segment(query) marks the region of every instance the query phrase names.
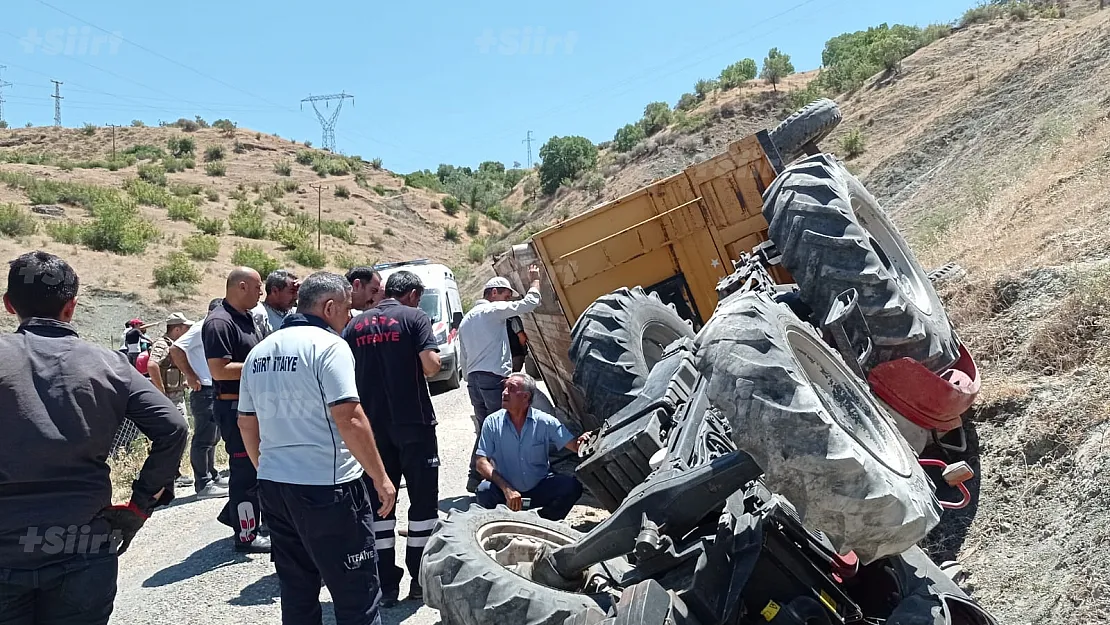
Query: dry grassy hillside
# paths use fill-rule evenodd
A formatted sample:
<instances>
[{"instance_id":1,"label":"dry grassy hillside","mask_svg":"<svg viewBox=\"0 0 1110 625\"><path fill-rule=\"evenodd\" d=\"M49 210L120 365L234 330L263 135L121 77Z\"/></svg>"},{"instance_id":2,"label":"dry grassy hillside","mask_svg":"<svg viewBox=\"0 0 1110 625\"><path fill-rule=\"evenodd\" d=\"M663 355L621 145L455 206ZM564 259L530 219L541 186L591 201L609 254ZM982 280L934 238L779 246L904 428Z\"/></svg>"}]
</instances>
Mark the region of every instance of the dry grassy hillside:
<instances>
[{"instance_id":1,"label":"dry grassy hillside","mask_svg":"<svg viewBox=\"0 0 1110 625\"><path fill-rule=\"evenodd\" d=\"M367 163L346 174L321 176L296 158L327 154L277 137L239 128L232 137L214 127L187 132L175 127L115 129L117 157L133 147L145 145L168 151L168 141L185 137L194 140L193 168L165 174L164 195L178 198L180 206L196 206L199 217L227 219L240 203L262 210L265 226L271 227L297 220L311 222L310 249L316 245L317 192L308 186L313 183L326 185L321 201L323 220L337 222L342 239L325 233L322 239L326 268L342 270L354 263L426 257L452 265L463 263L468 239L464 215L448 216L440 206L441 194L405 186L402 178ZM33 215L38 224L35 234L0 238L0 256L8 258L37 247L64 256L80 271L85 304L78 319L82 331L101 341L117 340L123 321L134 316L161 317L170 309L200 314L209 298L222 293L222 281L232 264L232 254L239 245L257 245L280 263L303 276L314 270L292 259L289 247L269 238L250 239L232 234L225 226L214 260L192 260L200 272L200 282L191 287L155 287L152 272L170 253L181 250L184 239L197 233L196 221L171 220L171 211L136 198L139 213L160 232L141 253L124 255L90 249L85 245L58 242L47 231L47 224L71 220L88 223L90 212L81 206L59 202L66 217ZM0 175L9 177L25 173L40 181L69 182L115 190L123 198L136 195L127 181L138 178L140 168L173 167L188 159L174 161L170 156L143 159L114 171L106 168L112 152L111 129L25 128L0 131ZM26 210L41 200L21 184L0 184L0 205L9 203ZM223 175L209 175L207 152L218 145L222 150ZM447 225L456 227L458 238L454 243L444 238ZM347 197L337 196L337 189L345 189ZM0 322L11 326L12 317Z\"/></svg>"}]
</instances>

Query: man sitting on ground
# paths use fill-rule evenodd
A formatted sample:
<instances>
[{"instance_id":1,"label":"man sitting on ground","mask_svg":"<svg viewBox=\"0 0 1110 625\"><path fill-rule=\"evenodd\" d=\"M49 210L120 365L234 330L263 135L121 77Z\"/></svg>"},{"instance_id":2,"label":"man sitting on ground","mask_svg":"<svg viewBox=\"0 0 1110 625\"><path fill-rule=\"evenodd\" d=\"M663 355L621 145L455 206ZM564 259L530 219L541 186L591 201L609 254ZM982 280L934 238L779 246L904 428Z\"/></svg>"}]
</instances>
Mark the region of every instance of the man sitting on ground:
<instances>
[{"instance_id":1,"label":"man sitting on ground","mask_svg":"<svg viewBox=\"0 0 1110 625\"><path fill-rule=\"evenodd\" d=\"M523 499L530 499L530 508L539 509L538 516L555 521L564 519L582 494L582 486L575 477L551 473L549 459L550 451L564 447L576 453L585 440L585 435L577 439L554 417L532 407L537 384L532 377L523 373L513 373L506 379L502 393L502 409L485 418L477 447L476 469L484 479L477 488L477 501L482 507L492 508L505 503L513 512L523 509Z\"/></svg>"}]
</instances>

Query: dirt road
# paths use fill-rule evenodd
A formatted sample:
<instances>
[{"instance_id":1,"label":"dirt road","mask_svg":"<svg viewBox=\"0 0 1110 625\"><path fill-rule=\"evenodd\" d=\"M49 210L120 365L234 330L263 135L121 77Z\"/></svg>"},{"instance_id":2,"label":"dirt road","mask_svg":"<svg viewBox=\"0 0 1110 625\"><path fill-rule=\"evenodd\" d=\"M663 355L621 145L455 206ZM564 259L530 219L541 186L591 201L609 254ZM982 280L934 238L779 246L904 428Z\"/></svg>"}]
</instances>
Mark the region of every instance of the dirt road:
<instances>
[{"instance_id":1,"label":"dirt road","mask_svg":"<svg viewBox=\"0 0 1110 625\"><path fill-rule=\"evenodd\" d=\"M134 625L173 622L179 625L238 624L277 624L281 622L278 580L268 555L243 555L233 553L229 540L230 530L214 519L226 500L196 501L190 496L155 514L139 534L120 562L119 589L111 625ZM440 475L441 515L451 507L469 505L470 497L465 490L467 459L473 440L470 404L465 387L437 395L433 399L439 421L438 434L442 467ZM437 611L413 602L403 602L396 607L383 611L383 624L428 625L439 622ZM405 524L408 503L406 490L401 488L398 504L399 527ZM324 623L334 623L328 591L324 588L320 597L324 605ZM594 511L575 509L577 518L596 516ZM407 593L408 575L402 582L402 595Z\"/></svg>"}]
</instances>

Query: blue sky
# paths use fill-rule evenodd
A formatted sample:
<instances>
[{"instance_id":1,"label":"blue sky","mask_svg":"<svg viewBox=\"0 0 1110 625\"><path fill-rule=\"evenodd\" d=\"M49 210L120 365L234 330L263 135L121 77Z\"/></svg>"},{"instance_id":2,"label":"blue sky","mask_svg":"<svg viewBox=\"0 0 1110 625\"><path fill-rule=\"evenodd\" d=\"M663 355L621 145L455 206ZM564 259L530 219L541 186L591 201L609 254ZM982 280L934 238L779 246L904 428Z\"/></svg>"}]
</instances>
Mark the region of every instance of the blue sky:
<instances>
[{"instance_id":1,"label":"blue sky","mask_svg":"<svg viewBox=\"0 0 1110 625\"><path fill-rule=\"evenodd\" d=\"M638 119L648 101L674 102L700 78L714 78L724 66L748 56L760 63L771 46L790 54L798 71L819 67L823 43L832 36L885 22L923 25L957 19L972 1L894 2L887 0L682 1L442 2L410 3L333 0L314 3L246 0L163 2L128 0L8 0L0 30L0 65L5 65L4 117L12 126L53 124L52 78L62 81L62 125L171 121L181 117L228 118L245 127L320 145L321 128L305 96L344 92L356 96L344 105L335 128L338 151L383 160L386 168L403 173L447 163L476 166L481 160L526 161L525 134L531 129L533 159L543 141L554 135L581 134L595 141L609 140L617 127Z\"/></svg>"}]
</instances>

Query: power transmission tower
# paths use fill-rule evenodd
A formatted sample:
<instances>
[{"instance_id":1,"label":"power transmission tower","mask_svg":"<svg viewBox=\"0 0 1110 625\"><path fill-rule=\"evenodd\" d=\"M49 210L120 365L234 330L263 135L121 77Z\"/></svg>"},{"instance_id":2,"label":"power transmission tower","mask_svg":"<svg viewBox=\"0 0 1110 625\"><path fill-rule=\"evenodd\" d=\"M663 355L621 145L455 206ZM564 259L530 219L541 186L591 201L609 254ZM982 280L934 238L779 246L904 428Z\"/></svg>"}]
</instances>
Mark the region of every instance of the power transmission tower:
<instances>
[{"instance_id":1,"label":"power transmission tower","mask_svg":"<svg viewBox=\"0 0 1110 625\"><path fill-rule=\"evenodd\" d=\"M528 169L531 169L532 165L531 147L532 137L532 132L530 129L527 134L527 138L521 142L527 144L527 163Z\"/></svg>"},{"instance_id":2,"label":"power transmission tower","mask_svg":"<svg viewBox=\"0 0 1110 625\"><path fill-rule=\"evenodd\" d=\"M55 100L55 110L54 127L61 127L61 109L60 102L63 98L60 94L60 87L62 83L53 79L52 81L55 85L55 94L52 96Z\"/></svg>"},{"instance_id":3,"label":"power transmission tower","mask_svg":"<svg viewBox=\"0 0 1110 625\"><path fill-rule=\"evenodd\" d=\"M12 83L4 81L0 76L0 122L4 122L3 109L3 105L4 101L3 94L3 88L13 86ZM0 65L0 72L7 67L3 65Z\"/></svg>"},{"instance_id":4,"label":"power transmission tower","mask_svg":"<svg viewBox=\"0 0 1110 625\"><path fill-rule=\"evenodd\" d=\"M112 160L115 161L116 157L116 135L115 131L118 125L114 124L108 124L106 125L112 129L111 133L112 137Z\"/></svg>"},{"instance_id":5,"label":"power transmission tower","mask_svg":"<svg viewBox=\"0 0 1110 625\"><path fill-rule=\"evenodd\" d=\"M329 187L320 184L310 183L309 187L317 191L318 195L318 251L322 250L321 243L322 212L322 191Z\"/></svg>"},{"instance_id":6,"label":"power transmission tower","mask_svg":"<svg viewBox=\"0 0 1110 625\"><path fill-rule=\"evenodd\" d=\"M303 111L303 102L311 102L314 110L321 124L323 130L322 147L335 152L335 141L334 128L345 99L350 98L353 100L354 96L344 93L319 96L310 96L301 100L301 107ZM318 110L317 102L324 101L327 108L330 108L330 101L338 100L337 108L327 117Z\"/></svg>"}]
</instances>

